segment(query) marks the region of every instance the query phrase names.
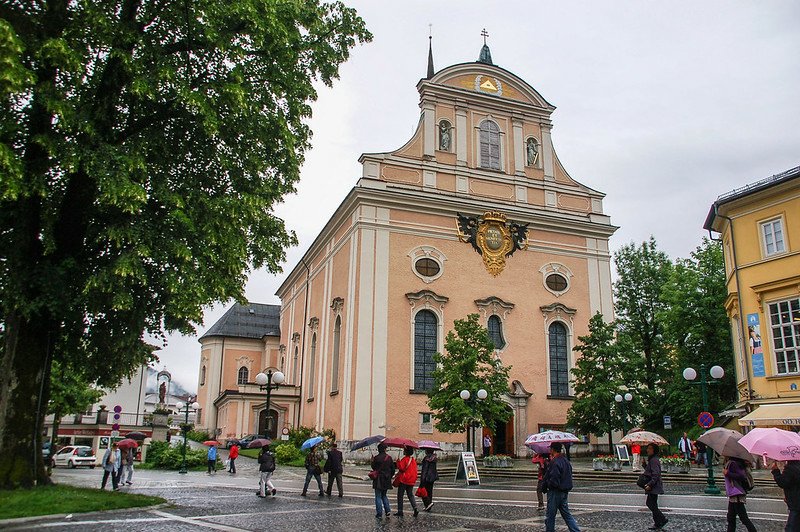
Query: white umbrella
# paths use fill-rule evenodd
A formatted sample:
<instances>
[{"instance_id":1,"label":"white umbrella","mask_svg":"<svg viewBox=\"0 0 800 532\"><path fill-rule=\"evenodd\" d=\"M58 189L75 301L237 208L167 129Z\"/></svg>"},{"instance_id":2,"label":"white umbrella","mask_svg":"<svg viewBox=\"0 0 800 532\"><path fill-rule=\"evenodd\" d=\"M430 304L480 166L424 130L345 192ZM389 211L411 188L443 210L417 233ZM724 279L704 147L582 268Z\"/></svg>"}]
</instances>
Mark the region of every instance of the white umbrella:
<instances>
[{"instance_id":1,"label":"white umbrella","mask_svg":"<svg viewBox=\"0 0 800 532\"><path fill-rule=\"evenodd\" d=\"M546 431L530 435L525 442L525 445L529 447L537 443L573 443L582 441L578 437L571 433L567 432L552 430Z\"/></svg>"},{"instance_id":2,"label":"white umbrella","mask_svg":"<svg viewBox=\"0 0 800 532\"><path fill-rule=\"evenodd\" d=\"M655 433L649 431L637 430L637 431L629 433L620 440L619 443L624 444L649 444L651 443L659 445L669 445L666 439Z\"/></svg>"},{"instance_id":3,"label":"white umbrella","mask_svg":"<svg viewBox=\"0 0 800 532\"><path fill-rule=\"evenodd\" d=\"M697 441L706 444L722 456L737 457L749 462L753 462L753 457L749 451L742 446L739 441L744 436L736 431L720 427L709 430L696 439Z\"/></svg>"}]
</instances>

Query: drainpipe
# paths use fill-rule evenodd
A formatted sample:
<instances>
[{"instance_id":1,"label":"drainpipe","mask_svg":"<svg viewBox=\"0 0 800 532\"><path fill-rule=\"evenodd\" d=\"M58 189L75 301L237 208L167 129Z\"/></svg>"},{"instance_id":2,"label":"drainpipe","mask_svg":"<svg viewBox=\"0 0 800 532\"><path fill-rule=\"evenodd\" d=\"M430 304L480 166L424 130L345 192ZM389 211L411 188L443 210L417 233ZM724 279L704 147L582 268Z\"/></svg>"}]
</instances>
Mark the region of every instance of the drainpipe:
<instances>
[{"instance_id":1,"label":"drainpipe","mask_svg":"<svg viewBox=\"0 0 800 532\"><path fill-rule=\"evenodd\" d=\"M737 295L739 302L740 340L743 348L743 357L745 361L747 394L748 400L752 399L751 395L751 374L749 344L749 335L742 302L741 287L735 241L733 220L729 217L719 213L717 203L714 203L714 215L727 220L730 228L733 265L736 283ZM713 240L722 240L720 239L714 239L711 235L711 229L709 228L709 237Z\"/></svg>"},{"instance_id":2,"label":"drainpipe","mask_svg":"<svg viewBox=\"0 0 800 532\"><path fill-rule=\"evenodd\" d=\"M302 257L300 261L306 270L306 275L303 320L303 332L301 338L301 363L299 389L299 405L297 409L296 422L296 427L294 428L300 427L302 410L304 402L303 399L303 383L304 373L305 351L305 338L307 323L308 303L310 276L310 268Z\"/></svg>"}]
</instances>

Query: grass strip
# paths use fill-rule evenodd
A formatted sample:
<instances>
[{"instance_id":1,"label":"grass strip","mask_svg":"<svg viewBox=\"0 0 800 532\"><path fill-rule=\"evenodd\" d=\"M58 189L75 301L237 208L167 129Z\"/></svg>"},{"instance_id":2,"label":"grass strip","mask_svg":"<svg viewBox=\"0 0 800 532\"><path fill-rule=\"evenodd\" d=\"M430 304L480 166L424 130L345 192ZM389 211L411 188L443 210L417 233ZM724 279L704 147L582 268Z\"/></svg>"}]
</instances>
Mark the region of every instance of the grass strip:
<instances>
[{"instance_id":1,"label":"grass strip","mask_svg":"<svg viewBox=\"0 0 800 532\"><path fill-rule=\"evenodd\" d=\"M165 499L158 497L63 485L52 485L27 489L5 490L0 492L0 519L40 516L55 514L66 514L150 506L166 502Z\"/></svg>"}]
</instances>

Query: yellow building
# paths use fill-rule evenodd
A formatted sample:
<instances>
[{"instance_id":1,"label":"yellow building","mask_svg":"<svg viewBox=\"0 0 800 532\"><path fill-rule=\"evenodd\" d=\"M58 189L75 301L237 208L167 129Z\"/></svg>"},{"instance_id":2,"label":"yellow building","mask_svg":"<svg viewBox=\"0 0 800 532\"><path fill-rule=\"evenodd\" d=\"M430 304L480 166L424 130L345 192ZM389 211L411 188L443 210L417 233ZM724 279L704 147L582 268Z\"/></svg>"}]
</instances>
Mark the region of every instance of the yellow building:
<instances>
[{"instance_id":1,"label":"yellow building","mask_svg":"<svg viewBox=\"0 0 800 532\"><path fill-rule=\"evenodd\" d=\"M736 407L740 426L774 426L798 429L800 425L800 166L722 195L712 205L704 226L708 230L720 233L723 244L728 292L726 307L731 323L739 397Z\"/></svg>"}]
</instances>

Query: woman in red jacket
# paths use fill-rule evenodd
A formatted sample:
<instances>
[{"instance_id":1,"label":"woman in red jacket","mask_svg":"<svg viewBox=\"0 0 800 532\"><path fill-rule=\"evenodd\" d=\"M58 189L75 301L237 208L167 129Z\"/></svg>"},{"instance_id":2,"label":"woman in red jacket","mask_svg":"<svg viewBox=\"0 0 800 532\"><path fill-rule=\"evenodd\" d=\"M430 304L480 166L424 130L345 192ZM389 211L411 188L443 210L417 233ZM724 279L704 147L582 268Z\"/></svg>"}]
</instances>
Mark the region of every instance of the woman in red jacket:
<instances>
[{"instance_id":1,"label":"woman in red jacket","mask_svg":"<svg viewBox=\"0 0 800 532\"><path fill-rule=\"evenodd\" d=\"M414 450L410 447L405 447L403 458L397 462L398 473L396 479L397 484L399 481L398 490L398 510L394 515L399 516L403 516L403 504L404 494L407 494L408 498L413 509L414 518L419 514L413 489L418 477L417 463L413 455Z\"/></svg>"},{"instance_id":2,"label":"woman in red jacket","mask_svg":"<svg viewBox=\"0 0 800 532\"><path fill-rule=\"evenodd\" d=\"M235 474L236 472L235 461L237 457L238 459L239 453L239 448L237 444L233 444L229 451L229 473Z\"/></svg>"}]
</instances>

